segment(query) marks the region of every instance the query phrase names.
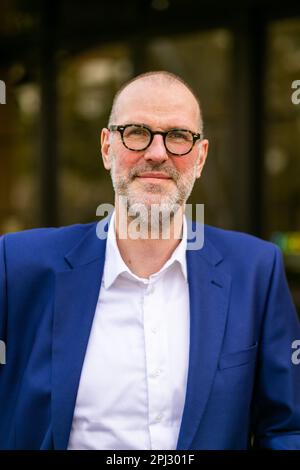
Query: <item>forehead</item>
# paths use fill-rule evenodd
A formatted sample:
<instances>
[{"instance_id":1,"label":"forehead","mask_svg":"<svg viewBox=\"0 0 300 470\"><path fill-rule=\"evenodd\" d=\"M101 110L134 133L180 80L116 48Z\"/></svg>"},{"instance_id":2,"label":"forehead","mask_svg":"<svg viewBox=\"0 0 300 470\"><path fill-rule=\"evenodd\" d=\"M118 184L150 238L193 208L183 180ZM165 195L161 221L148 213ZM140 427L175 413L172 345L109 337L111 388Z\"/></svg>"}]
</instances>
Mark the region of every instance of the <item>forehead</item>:
<instances>
[{"instance_id":1,"label":"forehead","mask_svg":"<svg viewBox=\"0 0 300 470\"><path fill-rule=\"evenodd\" d=\"M144 79L135 81L123 90L119 96L116 104L115 113L117 124L138 123L147 124L156 128L162 128L179 127L188 128L192 130L197 130L199 123L199 109L197 101L191 92L180 82Z\"/></svg>"}]
</instances>

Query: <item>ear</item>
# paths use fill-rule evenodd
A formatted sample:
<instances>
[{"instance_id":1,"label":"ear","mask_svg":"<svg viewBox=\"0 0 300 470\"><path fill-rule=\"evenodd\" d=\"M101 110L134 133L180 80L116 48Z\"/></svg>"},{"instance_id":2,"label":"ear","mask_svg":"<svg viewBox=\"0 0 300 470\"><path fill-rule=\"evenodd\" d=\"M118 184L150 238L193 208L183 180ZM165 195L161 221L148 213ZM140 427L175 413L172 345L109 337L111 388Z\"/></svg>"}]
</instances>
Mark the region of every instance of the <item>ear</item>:
<instances>
[{"instance_id":1,"label":"ear","mask_svg":"<svg viewBox=\"0 0 300 470\"><path fill-rule=\"evenodd\" d=\"M200 142L199 147L199 154L196 171L196 178L198 178L201 176L202 170L204 166L207 156L209 144L209 141L206 139L204 139Z\"/></svg>"},{"instance_id":2,"label":"ear","mask_svg":"<svg viewBox=\"0 0 300 470\"><path fill-rule=\"evenodd\" d=\"M107 128L103 128L101 132L101 150L102 158L105 169L110 170L111 166L109 154L110 146L110 133L108 129Z\"/></svg>"}]
</instances>

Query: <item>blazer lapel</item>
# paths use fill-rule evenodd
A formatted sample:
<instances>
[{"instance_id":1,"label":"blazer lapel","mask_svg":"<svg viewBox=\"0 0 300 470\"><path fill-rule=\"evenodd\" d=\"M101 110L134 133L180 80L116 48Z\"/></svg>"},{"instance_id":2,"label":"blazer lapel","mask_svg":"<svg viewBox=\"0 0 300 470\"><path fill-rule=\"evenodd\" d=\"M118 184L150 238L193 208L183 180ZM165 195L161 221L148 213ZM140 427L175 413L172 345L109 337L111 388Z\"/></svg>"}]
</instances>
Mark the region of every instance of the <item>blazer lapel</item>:
<instances>
[{"instance_id":1,"label":"blazer lapel","mask_svg":"<svg viewBox=\"0 0 300 470\"><path fill-rule=\"evenodd\" d=\"M70 268L56 274L54 317L53 332L52 409L54 449L63 449L67 448L81 372L100 289L105 257L106 240L100 240L96 235L96 223L92 227L84 238L65 258ZM99 223L107 224L108 217Z\"/></svg>"},{"instance_id":2,"label":"blazer lapel","mask_svg":"<svg viewBox=\"0 0 300 470\"><path fill-rule=\"evenodd\" d=\"M187 262L190 302L190 346L188 375L186 397L181 426L177 446L178 450L190 449L196 432L198 428L208 400L216 369L225 329L229 296L231 277L220 269L219 264L222 258L212 245L205 239L205 245L201 250L187 251Z\"/></svg>"}]
</instances>

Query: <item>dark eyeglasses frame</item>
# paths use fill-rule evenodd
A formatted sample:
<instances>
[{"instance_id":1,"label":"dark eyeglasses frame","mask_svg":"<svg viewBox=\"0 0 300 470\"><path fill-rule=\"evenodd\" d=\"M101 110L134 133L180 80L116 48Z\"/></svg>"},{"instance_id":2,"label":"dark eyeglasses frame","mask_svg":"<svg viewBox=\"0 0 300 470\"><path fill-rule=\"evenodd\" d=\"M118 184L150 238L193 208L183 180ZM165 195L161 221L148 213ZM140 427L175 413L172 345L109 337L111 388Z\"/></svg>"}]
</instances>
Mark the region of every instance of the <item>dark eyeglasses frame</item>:
<instances>
[{"instance_id":1,"label":"dark eyeglasses frame","mask_svg":"<svg viewBox=\"0 0 300 470\"><path fill-rule=\"evenodd\" d=\"M196 141L202 138L202 133L194 133L187 129L183 129L175 128L168 131L153 131L145 125L135 124L127 124L123 126L121 125L111 125L107 128L111 131L116 131L120 132L123 145L128 149L132 151L143 151L147 149L151 144L155 135L158 134L162 136L163 138L165 149L171 154L177 156L182 156L186 155L191 152L194 146ZM191 149L187 152L180 154L169 151L166 144L166 138L169 133L175 131L180 131L189 132L193 139ZM124 131L131 126L142 128L148 130L150 134L150 140L148 144L143 148L139 150L129 148L125 143L124 138Z\"/></svg>"}]
</instances>

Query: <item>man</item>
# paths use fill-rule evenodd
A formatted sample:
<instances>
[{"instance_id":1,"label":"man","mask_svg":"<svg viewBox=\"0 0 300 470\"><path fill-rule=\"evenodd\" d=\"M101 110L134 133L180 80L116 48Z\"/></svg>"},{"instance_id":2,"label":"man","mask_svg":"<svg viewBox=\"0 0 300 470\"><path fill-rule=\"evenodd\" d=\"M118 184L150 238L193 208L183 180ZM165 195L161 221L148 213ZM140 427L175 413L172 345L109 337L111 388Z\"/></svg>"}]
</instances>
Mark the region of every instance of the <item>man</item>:
<instances>
[{"instance_id":1,"label":"man","mask_svg":"<svg viewBox=\"0 0 300 470\"><path fill-rule=\"evenodd\" d=\"M110 171L115 191L115 211L100 223L53 229L42 229L7 235L0 240L0 339L6 343L6 363L0 368L0 448L18 449L246 449L252 446L275 449L300 449L300 368L292 359L294 341L300 338L300 328L287 286L279 250L272 244L247 235L205 226L203 247L187 250L190 228L201 228L201 223L191 224L184 215L186 203L196 179L200 177L207 155L208 141L203 138L201 110L195 95L180 78L165 72L154 72L137 77L123 87L115 98L108 127L101 133L102 155L105 168ZM140 233L135 224L135 208L139 213Z\"/></svg>"}]
</instances>

